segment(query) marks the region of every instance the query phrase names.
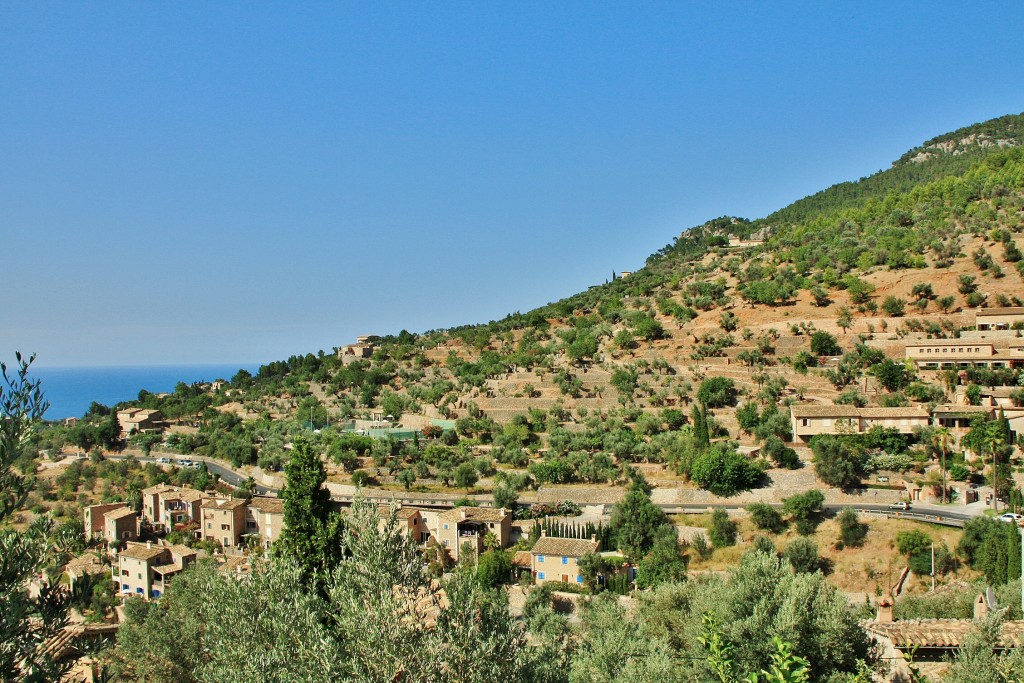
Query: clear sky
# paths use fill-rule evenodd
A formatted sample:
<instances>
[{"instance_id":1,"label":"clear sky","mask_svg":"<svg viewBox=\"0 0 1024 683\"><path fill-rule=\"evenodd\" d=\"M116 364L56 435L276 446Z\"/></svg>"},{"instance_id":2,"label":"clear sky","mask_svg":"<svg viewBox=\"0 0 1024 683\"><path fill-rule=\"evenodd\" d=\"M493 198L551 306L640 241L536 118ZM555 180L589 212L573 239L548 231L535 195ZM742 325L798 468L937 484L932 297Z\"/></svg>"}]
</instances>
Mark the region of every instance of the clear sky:
<instances>
[{"instance_id":1,"label":"clear sky","mask_svg":"<svg viewBox=\"0 0 1024 683\"><path fill-rule=\"evenodd\" d=\"M36 350L41 366L263 362L349 343L358 334L417 331L500 318L570 295L623 270L634 270L682 230L723 214L756 218L826 186L875 172L923 140L973 122L1024 110L1024 3L887 2L766 2L164 3L2 2L0 13L0 359Z\"/></svg>"}]
</instances>

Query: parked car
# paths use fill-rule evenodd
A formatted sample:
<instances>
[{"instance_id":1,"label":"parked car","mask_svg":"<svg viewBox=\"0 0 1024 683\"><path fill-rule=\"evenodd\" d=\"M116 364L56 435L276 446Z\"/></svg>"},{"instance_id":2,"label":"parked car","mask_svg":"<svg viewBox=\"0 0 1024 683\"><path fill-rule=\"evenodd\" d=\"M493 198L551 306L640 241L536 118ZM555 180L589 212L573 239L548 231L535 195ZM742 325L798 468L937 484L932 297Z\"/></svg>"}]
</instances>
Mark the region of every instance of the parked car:
<instances>
[{"instance_id":1,"label":"parked car","mask_svg":"<svg viewBox=\"0 0 1024 683\"><path fill-rule=\"evenodd\" d=\"M1012 523L1017 524L1018 526L1024 523L1024 515L1013 513L1008 512L998 516L997 519L1000 521Z\"/></svg>"},{"instance_id":2,"label":"parked car","mask_svg":"<svg viewBox=\"0 0 1024 683\"><path fill-rule=\"evenodd\" d=\"M179 466L184 467L190 467L194 466L194 462L188 459L182 459L178 461Z\"/></svg>"},{"instance_id":3,"label":"parked car","mask_svg":"<svg viewBox=\"0 0 1024 683\"><path fill-rule=\"evenodd\" d=\"M171 459L167 457L161 457L157 458L156 462L162 464L169 464L171 463Z\"/></svg>"},{"instance_id":4,"label":"parked car","mask_svg":"<svg viewBox=\"0 0 1024 683\"><path fill-rule=\"evenodd\" d=\"M907 501L899 501L888 506L889 509L894 510L905 511L910 509L910 503Z\"/></svg>"}]
</instances>

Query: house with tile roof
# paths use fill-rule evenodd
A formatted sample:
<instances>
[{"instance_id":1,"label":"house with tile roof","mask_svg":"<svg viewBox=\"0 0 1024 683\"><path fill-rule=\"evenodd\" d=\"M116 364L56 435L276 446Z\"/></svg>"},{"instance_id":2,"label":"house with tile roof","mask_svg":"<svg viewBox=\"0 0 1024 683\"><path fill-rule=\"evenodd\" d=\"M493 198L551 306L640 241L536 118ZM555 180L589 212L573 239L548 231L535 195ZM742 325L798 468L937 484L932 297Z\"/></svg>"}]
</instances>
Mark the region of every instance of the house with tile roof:
<instances>
[{"instance_id":1,"label":"house with tile roof","mask_svg":"<svg viewBox=\"0 0 1024 683\"><path fill-rule=\"evenodd\" d=\"M905 358L913 363L918 370L930 370L963 369L975 367L1000 368L1015 368L1024 367L1024 350L1015 344L1001 341L966 339L928 339L907 342L905 346Z\"/></svg>"},{"instance_id":2,"label":"house with tile roof","mask_svg":"<svg viewBox=\"0 0 1024 683\"><path fill-rule=\"evenodd\" d=\"M457 561L466 548L475 554L485 551L484 541L488 534L493 534L498 548L504 548L510 545L512 521L512 513L504 508L499 509L465 506L449 509L437 515L438 525L435 536L440 544L447 549L453 560Z\"/></svg>"},{"instance_id":3,"label":"house with tile roof","mask_svg":"<svg viewBox=\"0 0 1024 683\"><path fill-rule=\"evenodd\" d=\"M123 440L135 434L148 433L160 433L168 427L159 410L153 409L129 408L117 412L116 416L120 429L120 435Z\"/></svg>"},{"instance_id":4,"label":"house with tile roof","mask_svg":"<svg viewBox=\"0 0 1024 683\"><path fill-rule=\"evenodd\" d=\"M580 539L549 537L542 530L542 537L538 539L531 551L531 571L538 585L548 582L583 584L583 578L578 565L579 558L585 555L598 552L601 543L594 538Z\"/></svg>"},{"instance_id":5,"label":"house with tile roof","mask_svg":"<svg viewBox=\"0 0 1024 683\"><path fill-rule=\"evenodd\" d=\"M194 550L181 545L161 545L150 542L144 543L129 542L117 555L117 560L113 567L113 576L118 592L124 595L134 595L146 599L159 598L163 594L170 579L195 561L197 554Z\"/></svg>"},{"instance_id":6,"label":"house with tile roof","mask_svg":"<svg viewBox=\"0 0 1024 683\"><path fill-rule=\"evenodd\" d=\"M992 308L977 309L975 314L976 328L980 330L1001 330L1024 329L1024 307L996 307Z\"/></svg>"},{"instance_id":7,"label":"house with tile roof","mask_svg":"<svg viewBox=\"0 0 1024 683\"><path fill-rule=\"evenodd\" d=\"M399 525L407 530L409 534L418 544L425 545L433 538L433 532L428 523L428 519L424 514L422 509L395 503L393 510ZM379 524L383 526L392 513L392 505L383 504L378 506Z\"/></svg>"},{"instance_id":8,"label":"house with tile roof","mask_svg":"<svg viewBox=\"0 0 1024 683\"><path fill-rule=\"evenodd\" d=\"M127 506L104 513L104 525L103 536L108 544L138 539L139 516L136 511Z\"/></svg>"},{"instance_id":9,"label":"house with tile roof","mask_svg":"<svg viewBox=\"0 0 1024 683\"><path fill-rule=\"evenodd\" d=\"M101 504L86 506L83 510L83 524L84 530L87 540L99 537L104 535L105 519L105 515L109 512L127 507L124 502L116 502L114 503Z\"/></svg>"},{"instance_id":10,"label":"house with tile roof","mask_svg":"<svg viewBox=\"0 0 1024 683\"><path fill-rule=\"evenodd\" d=\"M921 667L922 672L930 676L940 676L947 666L949 660L965 642L968 635L998 607L990 602L991 596L982 593L974 600L974 619L922 619L900 620L893 618L893 600L885 596L878 604L876 618L868 621L861 621L861 625L883 649L883 656L896 663L894 674L903 675L899 680L909 680L909 672L906 667L903 655L912 654L915 665ZM1007 620L1000 624L996 652L1002 652L1024 646L1024 621Z\"/></svg>"},{"instance_id":11,"label":"house with tile roof","mask_svg":"<svg viewBox=\"0 0 1024 683\"><path fill-rule=\"evenodd\" d=\"M256 537L261 545L265 548L270 546L279 537L284 525L284 501L278 498L255 496L248 503L245 509L245 529L243 535Z\"/></svg>"},{"instance_id":12,"label":"house with tile roof","mask_svg":"<svg viewBox=\"0 0 1024 683\"><path fill-rule=\"evenodd\" d=\"M795 441L809 441L813 436L821 434L857 434L864 433L875 427L893 428L904 434L912 434L915 429L928 426L931 422L931 415L925 408L913 406L903 407L873 407L861 408L845 405L793 405L791 409L791 430Z\"/></svg>"},{"instance_id":13,"label":"house with tile roof","mask_svg":"<svg viewBox=\"0 0 1024 683\"><path fill-rule=\"evenodd\" d=\"M188 487L181 487L161 484L142 489L142 517L155 530L163 532L173 531L176 525L199 521L201 504L204 494Z\"/></svg>"},{"instance_id":14,"label":"house with tile roof","mask_svg":"<svg viewBox=\"0 0 1024 683\"><path fill-rule=\"evenodd\" d=\"M218 542L225 549L234 548L240 545L242 536L246 530L246 510L248 503L245 499L241 499L225 497L209 497L203 499L200 506L201 510L200 528L199 532L203 540Z\"/></svg>"}]
</instances>

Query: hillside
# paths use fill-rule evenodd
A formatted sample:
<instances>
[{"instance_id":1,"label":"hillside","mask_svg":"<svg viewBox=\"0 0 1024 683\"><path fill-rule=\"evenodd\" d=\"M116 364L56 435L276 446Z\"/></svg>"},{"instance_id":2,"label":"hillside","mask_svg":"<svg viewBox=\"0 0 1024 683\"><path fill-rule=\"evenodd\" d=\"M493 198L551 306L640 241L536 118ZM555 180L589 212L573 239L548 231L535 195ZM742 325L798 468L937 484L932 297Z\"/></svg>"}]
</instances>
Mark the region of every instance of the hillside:
<instances>
[{"instance_id":1,"label":"hillside","mask_svg":"<svg viewBox=\"0 0 1024 683\"><path fill-rule=\"evenodd\" d=\"M302 433L315 440L336 465L335 481L432 490L459 489L493 490L502 479L518 490L542 486L540 497L615 498L610 485L627 477L626 465L636 465L673 500L702 501L710 494L691 483L691 465L706 449L693 441L700 405L706 405L711 438L762 449L761 467L777 485L753 488L750 497L770 500L815 484L810 468L789 472L779 465L796 465L781 444L791 442L787 404L843 401L877 406L930 405L956 400L958 387L936 372L910 373L895 390L878 378L886 357L901 361L905 339L956 336L973 325L978 307L1023 306L1024 115L1003 117L938 136L907 152L887 169L856 181L833 186L758 220L722 217L684 231L636 272L540 308L485 324L385 337L327 353L301 355L263 366L254 377L244 372L217 386L185 387L168 397L147 396L133 404L157 409L180 424L165 441L170 448L273 469L284 463L291 440ZM385 427L398 439L417 432L416 441L380 440ZM925 477L930 454L922 453L914 468ZM796 443L795 458L810 460L810 451ZM820 357L844 355L826 367L817 367ZM832 338L837 350L811 347ZM558 485L592 488L564 493ZM990 383L971 375L960 383Z\"/></svg>"}]
</instances>

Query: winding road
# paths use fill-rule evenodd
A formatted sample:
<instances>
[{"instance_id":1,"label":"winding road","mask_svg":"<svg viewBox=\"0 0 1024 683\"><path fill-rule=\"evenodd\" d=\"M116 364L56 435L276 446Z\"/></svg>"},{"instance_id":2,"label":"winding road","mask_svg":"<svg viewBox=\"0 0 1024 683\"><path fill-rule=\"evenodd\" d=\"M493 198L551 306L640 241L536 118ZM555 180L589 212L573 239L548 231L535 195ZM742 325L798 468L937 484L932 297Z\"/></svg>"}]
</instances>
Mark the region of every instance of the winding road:
<instances>
[{"instance_id":1,"label":"winding road","mask_svg":"<svg viewBox=\"0 0 1024 683\"><path fill-rule=\"evenodd\" d=\"M883 504L867 504L863 505L824 505L823 510L830 515L836 514L848 506L863 514L931 523L960 528L975 515L962 511L955 511L936 506L922 505L914 506L905 511L894 510ZM452 502L447 498L435 498L419 493L389 492L385 495L375 494L363 494L363 498L384 502L397 501L421 507L434 508L449 508ZM721 509L737 511L745 509L746 504L681 504L672 503L658 505L668 514L683 514ZM238 487L247 479L247 475L235 471L220 463L202 458L191 458L192 462L205 462L209 471L230 485ZM260 495L278 495L279 489L256 484L253 491ZM140 462L146 463L150 462L157 463L158 457L133 456ZM351 502L354 496L342 495L333 497L337 502ZM170 457L171 465L177 465L182 460L190 459ZM111 459L124 459L132 455L106 455ZM490 502L485 498L479 501L486 505Z\"/></svg>"}]
</instances>

